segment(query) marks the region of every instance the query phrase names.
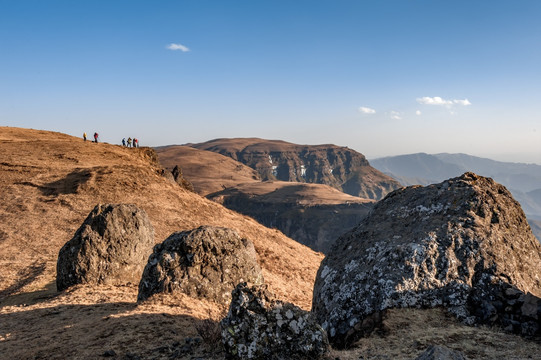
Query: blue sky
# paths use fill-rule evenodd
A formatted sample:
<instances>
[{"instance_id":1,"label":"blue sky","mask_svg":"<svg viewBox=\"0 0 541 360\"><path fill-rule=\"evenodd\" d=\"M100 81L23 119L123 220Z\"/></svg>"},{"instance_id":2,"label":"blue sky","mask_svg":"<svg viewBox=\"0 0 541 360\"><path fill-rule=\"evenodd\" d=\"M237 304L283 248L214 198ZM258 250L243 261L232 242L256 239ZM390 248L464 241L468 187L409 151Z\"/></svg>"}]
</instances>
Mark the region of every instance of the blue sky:
<instances>
[{"instance_id":1,"label":"blue sky","mask_svg":"<svg viewBox=\"0 0 541 360\"><path fill-rule=\"evenodd\" d=\"M138 137L143 145L162 145L204 141L219 137L258 137L307 144L332 143L347 146L371 157L420 152L461 152L503 160L541 163L541 119L539 113L541 90L541 1L418 1L414 0L378 1L253 1L112 1L0 0L0 124L59 131L77 136L98 131L102 140L116 144L124 137Z\"/></svg>"}]
</instances>

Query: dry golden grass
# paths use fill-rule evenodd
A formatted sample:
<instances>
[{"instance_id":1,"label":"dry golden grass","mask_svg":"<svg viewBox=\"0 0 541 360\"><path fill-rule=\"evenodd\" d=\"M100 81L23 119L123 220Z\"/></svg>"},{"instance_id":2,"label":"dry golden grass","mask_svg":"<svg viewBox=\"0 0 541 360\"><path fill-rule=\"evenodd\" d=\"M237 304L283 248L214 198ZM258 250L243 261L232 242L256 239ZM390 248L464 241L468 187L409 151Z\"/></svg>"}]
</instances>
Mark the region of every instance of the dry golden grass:
<instances>
[{"instance_id":1,"label":"dry golden grass","mask_svg":"<svg viewBox=\"0 0 541 360\"><path fill-rule=\"evenodd\" d=\"M161 303L146 303L136 306L137 283L118 288L83 287L57 295L54 284L57 254L62 245L69 240L94 206L99 203L133 203L147 212L155 229L157 242L161 242L173 232L195 228L202 225L224 226L235 229L254 243L266 282L278 297L307 309L311 307L312 286L317 269L323 256L288 238L278 231L265 228L250 218L238 214L181 188L158 174L159 168L149 149L131 149L113 145L93 143L59 133L6 127L0 127L0 293L0 354L14 354L15 358L46 357L91 358L110 347L123 351L129 347L141 349L153 342L159 343L157 321L163 316L169 319L168 326L178 339L196 335L193 322L208 316L208 311L223 311L217 305L194 299L176 296L162 297ZM109 322L105 318L118 319Z\"/></svg>"},{"instance_id":2,"label":"dry golden grass","mask_svg":"<svg viewBox=\"0 0 541 360\"><path fill-rule=\"evenodd\" d=\"M387 312L382 330L358 341L351 349L342 351L333 350L332 358L338 357L342 360L373 359L395 359L399 360L414 359L427 349L431 345L440 345L462 352L469 359L482 359L487 360L504 359L508 360L529 359L541 359L541 344L539 339L529 340L516 335L507 334L498 329L483 327L472 327L461 324L451 315L447 313L442 309L392 309Z\"/></svg>"}]
</instances>

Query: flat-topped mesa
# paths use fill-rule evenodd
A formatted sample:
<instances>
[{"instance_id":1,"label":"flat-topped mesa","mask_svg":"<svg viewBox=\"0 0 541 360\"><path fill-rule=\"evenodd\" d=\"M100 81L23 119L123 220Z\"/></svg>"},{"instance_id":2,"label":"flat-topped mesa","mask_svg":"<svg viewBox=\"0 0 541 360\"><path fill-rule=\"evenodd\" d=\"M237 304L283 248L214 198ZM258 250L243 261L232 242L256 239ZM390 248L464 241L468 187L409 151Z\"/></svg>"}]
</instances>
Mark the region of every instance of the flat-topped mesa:
<instances>
[{"instance_id":1,"label":"flat-topped mesa","mask_svg":"<svg viewBox=\"0 0 541 360\"><path fill-rule=\"evenodd\" d=\"M302 145L290 143L283 141L252 138L236 138L232 139L218 139L198 144L187 144L195 148L216 152L234 159L256 170L260 175L262 180L275 180L326 184L351 195L369 199L379 200L389 192L401 186L397 181L370 166L364 155L354 150L348 148L330 144L320 145Z\"/></svg>"},{"instance_id":2,"label":"flat-topped mesa","mask_svg":"<svg viewBox=\"0 0 541 360\"><path fill-rule=\"evenodd\" d=\"M313 309L334 346L346 346L371 331L380 324L384 311L389 308L442 306L466 323L498 324L510 331L529 335L540 333L541 304L541 246L532 233L520 205L512 197L506 188L490 179L471 173L426 187L414 186L396 190L374 206L372 211L358 226L338 240L320 266L314 288Z\"/></svg>"}]
</instances>

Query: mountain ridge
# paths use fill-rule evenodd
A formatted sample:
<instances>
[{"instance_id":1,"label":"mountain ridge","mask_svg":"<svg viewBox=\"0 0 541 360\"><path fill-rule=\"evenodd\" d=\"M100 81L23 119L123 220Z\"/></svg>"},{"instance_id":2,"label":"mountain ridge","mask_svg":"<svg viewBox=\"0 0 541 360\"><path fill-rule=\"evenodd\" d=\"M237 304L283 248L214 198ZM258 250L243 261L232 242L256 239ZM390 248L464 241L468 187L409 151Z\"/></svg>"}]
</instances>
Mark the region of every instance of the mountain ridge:
<instances>
[{"instance_id":1,"label":"mountain ridge","mask_svg":"<svg viewBox=\"0 0 541 360\"><path fill-rule=\"evenodd\" d=\"M397 181L375 169L369 163L365 156L349 148L330 144L316 145L301 145L279 140L268 140L256 138L220 138L197 144L191 143L186 145L199 149L216 152L230 157L256 170L260 175L262 180L274 180L326 184L351 195L370 199L379 200L391 191L401 186Z\"/></svg>"}]
</instances>

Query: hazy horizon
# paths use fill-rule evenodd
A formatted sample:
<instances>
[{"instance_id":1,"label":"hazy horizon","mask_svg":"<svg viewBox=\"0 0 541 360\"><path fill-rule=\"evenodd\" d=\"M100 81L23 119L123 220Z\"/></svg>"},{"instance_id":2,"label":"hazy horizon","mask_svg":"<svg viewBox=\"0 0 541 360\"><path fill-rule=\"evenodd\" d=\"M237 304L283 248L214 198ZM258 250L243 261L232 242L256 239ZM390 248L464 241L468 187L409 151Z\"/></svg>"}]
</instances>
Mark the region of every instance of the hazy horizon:
<instances>
[{"instance_id":1,"label":"hazy horizon","mask_svg":"<svg viewBox=\"0 0 541 360\"><path fill-rule=\"evenodd\" d=\"M541 2L531 0L478 2L372 1L275 1L271 2L167 1L158 3L147 1L0 1L0 125L52 130L79 136L99 131L102 142L119 143L123 137L138 137L142 145L155 146L207 141L219 137L254 137L283 140L301 144L331 143L356 149L370 159L411 153L463 153L495 160L541 164L541 123L537 109L541 91L541 22Z\"/></svg>"}]
</instances>

